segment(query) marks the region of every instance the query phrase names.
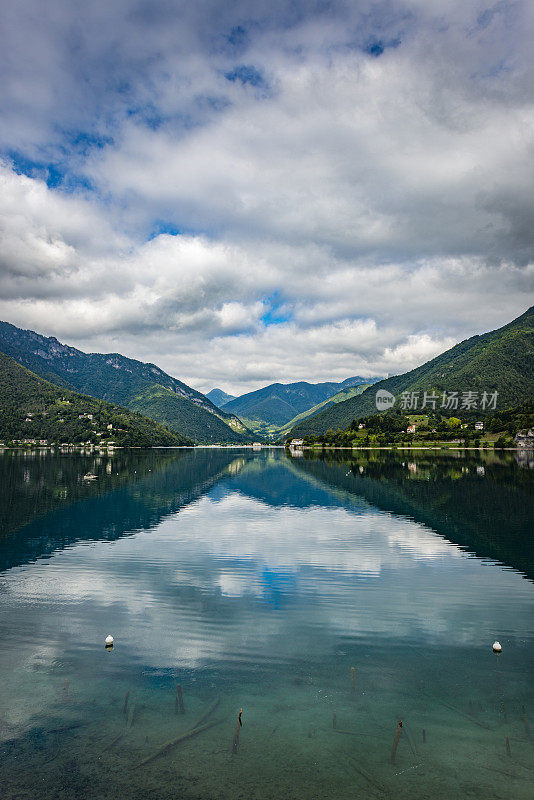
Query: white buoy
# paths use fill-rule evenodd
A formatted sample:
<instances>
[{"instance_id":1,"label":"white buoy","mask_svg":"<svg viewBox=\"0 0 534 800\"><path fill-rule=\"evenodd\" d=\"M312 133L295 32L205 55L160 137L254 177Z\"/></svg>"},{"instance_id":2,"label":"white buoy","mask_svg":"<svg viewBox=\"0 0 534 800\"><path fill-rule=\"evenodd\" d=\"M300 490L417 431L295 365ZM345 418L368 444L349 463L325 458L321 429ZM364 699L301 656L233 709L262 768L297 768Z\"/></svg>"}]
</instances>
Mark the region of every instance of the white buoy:
<instances>
[{"instance_id":1,"label":"white buoy","mask_svg":"<svg viewBox=\"0 0 534 800\"><path fill-rule=\"evenodd\" d=\"M493 644L493 651L496 653L500 653L502 650L501 644L497 641L496 640Z\"/></svg>"},{"instance_id":2,"label":"white buoy","mask_svg":"<svg viewBox=\"0 0 534 800\"><path fill-rule=\"evenodd\" d=\"M106 638L105 641L106 648L107 647L113 647L114 640L113 636L109 634Z\"/></svg>"}]
</instances>

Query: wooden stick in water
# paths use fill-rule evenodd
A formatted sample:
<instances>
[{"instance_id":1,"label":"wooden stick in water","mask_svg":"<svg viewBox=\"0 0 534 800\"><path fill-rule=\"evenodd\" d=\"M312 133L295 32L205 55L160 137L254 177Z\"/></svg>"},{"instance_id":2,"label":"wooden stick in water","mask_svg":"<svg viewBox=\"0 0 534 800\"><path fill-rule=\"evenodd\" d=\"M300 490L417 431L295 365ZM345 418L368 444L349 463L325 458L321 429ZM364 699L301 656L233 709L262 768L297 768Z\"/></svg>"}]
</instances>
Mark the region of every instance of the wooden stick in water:
<instances>
[{"instance_id":1,"label":"wooden stick in water","mask_svg":"<svg viewBox=\"0 0 534 800\"><path fill-rule=\"evenodd\" d=\"M335 727L334 731L338 734L355 736L359 736L367 738L379 738L375 736L366 732L357 731L343 730Z\"/></svg>"},{"instance_id":2,"label":"wooden stick in water","mask_svg":"<svg viewBox=\"0 0 534 800\"><path fill-rule=\"evenodd\" d=\"M47 733L59 733L86 726L90 724L89 722L82 721L84 722L76 722L63 725L59 727L53 728L48 729Z\"/></svg>"},{"instance_id":3,"label":"wooden stick in water","mask_svg":"<svg viewBox=\"0 0 534 800\"><path fill-rule=\"evenodd\" d=\"M522 717L525 727L527 737L530 739L531 734L530 731L529 723L525 707L526 706L522 705Z\"/></svg>"},{"instance_id":4,"label":"wooden stick in water","mask_svg":"<svg viewBox=\"0 0 534 800\"><path fill-rule=\"evenodd\" d=\"M486 730L493 730L489 726L482 723L477 720L477 719L470 716L459 709L441 700L434 699L434 702L460 715L469 720L474 724Z\"/></svg>"},{"instance_id":5,"label":"wooden stick in water","mask_svg":"<svg viewBox=\"0 0 534 800\"><path fill-rule=\"evenodd\" d=\"M423 743L426 743L426 731L424 728L422 731L422 737Z\"/></svg>"},{"instance_id":6,"label":"wooden stick in water","mask_svg":"<svg viewBox=\"0 0 534 800\"><path fill-rule=\"evenodd\" d=\"M127 722L126 729L128 730L132 727L135 711L136 702L136 698L134 697L130 705Z\"/></svg>"},{"instance_id":7,"label":"wooden stick in water","mask_svg":"<svg viewBox=\"0 0 534 800\"><path fill-rule=\"evenodd\" d=\"M177 684L176 690L175 705L175 713L178 713L178 707L182 715L185 711L183 700L183 696L181 684Z\"/></svg>"},{"instance_id":8,"label":"wooden stick in water","mask_svg":"<svg viewBox=\"0 0 534 800\"><path fill-rule=\"evenodd\" d=\"M179 744L198 735L212 727L221 724L222 720L216 720L199 727L193 729L175 739L168 742L157 751L143 760L132 768L136 768L150 763L159 757L168 753L172 749Z\"/></svg>"},{"instance_id":9,"label":"wooden stick in water","mask_svg":"<svg viewBox=\"0 0 534 800\"><path fill-rule=\"evenodd\" d=\"M415 757L417 754L415 744L411 736L408 726L404 725L403 728L403 733L406 737L413 754Z\"/></svg>"},{"instance_id":10,"label":"wooden stick in water","mask_svg":"<svg viewBox=\"0 0 534 800\"><path fill-rule=\"evenodd\" d=\"M193 730L201 725L210 717L220 704L220 698L217 698L215 702L210 707L207 711L197 722L193 727Z\"/></svg>"},{"instance_id":11,"label":"wooden stick in water","mask_svg":"<svg viewBox=\"0 0 534 800\"><path fill-rule=\"evenodd\" d=\"M396 753L399 740L402 733L402 720L399 720L395 734L390 760L392 764L395 764Z\"/></svg>"},{"instance_id":12,"label":"wooden stick in water","mask_svg":"<svg viewBox=\"0 0 534 800\"><path fill-rule=\"evenodd\" d=\"M349 762L355 770L357 772L368 781L367 782L380 792L384 794L387 793L385 789L373 776L355 762L353 758L349 758Z\"/></svg>"},{"instance_id":13,"label":"wooden stick in water","mask_svg":"<svg viewBox=\"0 0 534 800\"><path fill-rule=\"evenodd\" d=\"M511 758L511 750L508 736L506 736L505 739L505 743L507 756Z\"/></svg>"},{"instance_id":14,"label":"wooden stick in water","mask_svg":"<svg viewBox=\"0 0 534 800\"><path fill-rule=\"evenodd\" d=\"M351 694L354 695L355 691L356 678L356 674L355 667L351 667Z\"/></svg>"},{"instance_id":15,"label":"wooden stick in water","mask_svg":"<svg viewBox=\"0 0 534 800\"><path fill-rule=\"evenodd\" d=\"M119 741L123 739L132 726L135 712L136 700L134 696L130 705L129 702L130 690L126 691L123 709L123 714L128 713L126 724L124 729L103 749L102 753L103 753L113 748Z\"/></svg>"},{"instance_id":16,"label":"wooden stick in water","mask_svg":"<svg viewBox=\"0 0 534 800\"><path fill-rule=\"evenodd\" d=\"M107 751L111 749L124 737L125 733L125 731L123 731L115 737L103 750L102 753Z\"/></svg>"},{"instance_id":17,"label":"wooden stick in water","mask_svg":"<svg viewBox=\"0 0 534 800\"><path fill-rule=\"evenodd\" d=\"M333 714L333 729L336 729L337 727L337 717L335 711Z\"/></svg>"},{"instance_id":18,"label":"wooden stick in water","mask_svg":"<svg viewBox=\"0 0 534 800\"><path fill-rule=\"evenodd\" d=\"M238 750L239 742L240 729L242 726L242 722L241 718L242 714L242 708L239 713L233 740L232 751L233 754L236 754Z\"/></svg>"}]
</instances>

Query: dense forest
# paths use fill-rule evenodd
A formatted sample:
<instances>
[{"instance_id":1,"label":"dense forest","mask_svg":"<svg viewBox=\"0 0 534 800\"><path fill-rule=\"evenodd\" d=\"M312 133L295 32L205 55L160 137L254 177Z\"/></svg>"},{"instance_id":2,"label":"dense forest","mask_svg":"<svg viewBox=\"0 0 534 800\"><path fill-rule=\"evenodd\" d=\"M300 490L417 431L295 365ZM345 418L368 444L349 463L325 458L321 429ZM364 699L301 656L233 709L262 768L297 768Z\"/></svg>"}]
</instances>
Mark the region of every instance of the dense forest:
<instances>
[{"instance_id":1,"label":"dense forest","mask_svg":"<svg viewBox=\"0 0 534 800\"><path fill-rule=\"evenodd\" d=\"M361 447L382 445L441 442L447 443L460 443L466 446L490 443L496 447L512 447L514 438L518 431L534 427L534 401L526 401L518 406L498 412L492 412L491 416L486 417L482 430L478 430L473 421L466 421L454 416L446 417L438 413L417 417L405 415L398 409L353 420L346 429L330 429L323 434L311 434L304 437L305 445L348 447Z\"/></svg>"},{"instance_id":2,"label":"dense forest","mask_svg":"<svg viewBox=\"0 0 534 800\"><path fill-rule=\"evenodd\" d=\"M201 443L236 443L252 441L252 436L234 415L220 410L206 397L181 381L169 375L155 365L128 358L120 354L87 353L63 344L53 337L46 337L32 331L20 329L6 322L0 322L0 350L34 373L58 386L108 401L150 417L181 435Z\"/></svg>"},{"instance_id":3,"label":"dense forest","mask_svg":"<svg viewBox=\"0 0 534 800\"><path fill-rule=\"evenodd\" d=\"M369 383L373 380L355 375L341 382L327 382L314 384L303 381L288 384L274 383L257 390L242 395L224 404L223 410L237 414L252 425L254 430L258 430L262 426L275 426L279 428L286 425L297 416L330 399L343 390Z\"/></svg>"},{"instance_id":4,"label":"dense forest","mask_svg":"<svg viewBox=\"0 0 534 800\"><path fill-rule=\"evenodd\" d=\"M113 442L117 446L136 446L143 447L193 445L191 440L139 414L119 407L111 403L54 386L21 366L4 354L0 352L0 440L5 444L12 442L20 444L73 444L88 443L94 445Z\"/></svg>"}]
</instances>

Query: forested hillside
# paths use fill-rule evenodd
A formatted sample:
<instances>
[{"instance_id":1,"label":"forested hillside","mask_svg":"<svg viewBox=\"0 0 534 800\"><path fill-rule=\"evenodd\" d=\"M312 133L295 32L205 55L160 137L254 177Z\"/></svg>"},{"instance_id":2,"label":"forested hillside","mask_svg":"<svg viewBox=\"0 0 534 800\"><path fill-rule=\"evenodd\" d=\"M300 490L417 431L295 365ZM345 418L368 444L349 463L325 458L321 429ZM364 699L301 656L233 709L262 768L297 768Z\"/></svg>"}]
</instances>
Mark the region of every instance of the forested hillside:
<instances>
[{"instance_id":1,"label":"forested hillside","mask_svg":"<svg viewBox=\"0 0 534 800\"><path fill-rule=\"evenodd\" d=\"M215 388L206 393L206 397L220 409L225 404L237 398L233 395L231 395L218 388Z\"/></svg>"},{"instance_id":2,"label":"forested hillside","mask_svg":"<svg viewBox=\"0 0 534 800\"><path fill-rule=\"evenodd\" d=\"M89 443L96 445L112 441L118 446L137 446L141 447L189 445L193 444L190 439L167 429L152 420L110 403L57 387L22 367L5 354L0 353L0 441L6 444L15 440L21 443L72 444Z\"/></svg>"},{"instance_id":3,"label":"forested hillside","mask_svg":"<svg viewBox=\"0 0 534 800\"><path fill-rule=\"evenodd\" d=\"M128 358L120 354L85 353L75 348L63 344L53 337L46 337L31 331L20 329L6 322L0 322L0 349L20 364L54 384L115 403L140 412L184 435L202 443L251 441L251 436L235 415L222 411L203 395L165 372L155 365Z\"/></svg>"},{"instance_id":4,"label":"forested hillside","mask_svg":"<svg viewBox=\"0 0 534 800\"><path fill-rule=\"evenodd\" d=\"M461 409L463 392L475 392L479 401L483 393L498 393L497 410L534 398L534 306L527 312L501 328L484 334L471 337L414 370L376 383L359 396L351 398L301 422L292 429L291 435L295 437L322 433L329 429L348 428L353 420L376 413L376 392L381 388L396 396L396 408L401 405L403 392L419 392L419 408L425 391L439 395L438 406L443 392L458 392L460 400L457 408L449 408L449 413L461 417L474 413L484 414L478 403L476 409ZM417 408L406 409L415 413Z\"/></svg>"},{"instance_id":5,"label":"forested hillside","mask_svg":"<svg viewBox=\"0 0 534 800\"><path fill-rule=\"evenodd\" d=\"M283 426L298 415L334 396L343 389L371 382L373 379L356 376L340 383L328 382L314 384L303 381L289 384L275 383L252 392L243 395L224 405L223 410L233 412L245 420L276 426Z\"/></svg>"}]
</instances>

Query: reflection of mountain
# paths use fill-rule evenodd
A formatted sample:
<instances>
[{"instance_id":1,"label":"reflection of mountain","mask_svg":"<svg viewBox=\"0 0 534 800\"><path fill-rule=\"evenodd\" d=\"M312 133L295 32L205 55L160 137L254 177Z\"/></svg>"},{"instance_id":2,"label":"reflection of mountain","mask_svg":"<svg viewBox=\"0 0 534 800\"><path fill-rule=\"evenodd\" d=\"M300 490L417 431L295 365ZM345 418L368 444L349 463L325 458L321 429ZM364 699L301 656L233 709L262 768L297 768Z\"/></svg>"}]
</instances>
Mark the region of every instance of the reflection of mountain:
<instances>
[{"instance_id":1,"label":"reflection of mountain","mask_svg":"<svg viewBox=\"0 0 534 800\"><path fill-rule=\"evenodd\" d=\"M48 450L37 453L3 453L0 457L0 537L9 534L36 518L84 499L100 496L123 486L139 474L160 468L170 460L182 456L184 451L156 451L142 452L133 449L118 451L112 455L51 454ZM90 473L97 475L97 480L84 481L84 475Z\"/></svg>"},{"instance_id":2,"label":"reflection of mountain","mask_svg":"<svg viewBox=\"0 0 534 800\"><path fill-rule=\"evenodd\" d=\"M210 449L176 451L124 452L107 459L76 457L6 457L0 460L0 503L3 534L0 569L22 564L84 540L115 540L134 531L152 529L164 518L208 492L214 501L236 492L275 508L342 508L357 516L377 509L402 517L409 517L478 556L497 560L534 578L534 557L530 536L534 519L532 495L533 472L519 467L514 461L481 461L472 457L437 455L359 454L357 460L339 452L326 460L312 456L296 460L269 454ZM99 476L93 483L85 484L82 477L89 469ZM212 524L217 526L216 512Z\"/></svg>"},{"instance_id":3,"label":"reflection of mountain","mask_svg":"<svg viewBox=\"0 0 534 800\"><path fill-rule=\"evenodd\" d=\"M107 459L88 457L12 457L8 455L0 459L1 482L0 497L2 532L0 555L0 570L23 564L69 546L78 541L99 540L113 541L136 530L153 527L163 518L197 499L226 474L237 474L243 461L230 450L124 452ZM90 468L99 478L87 484L82 477Z\"/></svg>"},{"instance_id":4,"label":"reflection of mountain","mask_svg":"<svg viewBox=\"0 0 534 800\"><path fill-rule=\"evenodd\" d=\"M369 508L369 504L361 497L350 495L341 496L323 483L309 481L306 476L293 469L293 459L270 458L266 460L260 455L253 460L247 461L239 475L228 488L274 507L289 506L300 508L307 508L317 506L332 508L342 507L353 512L359 512Z\"/></svg>"},{"instance_id":5,"label":"reflection of mountain","mask_svg":"<svg viewBox=\"0 0 534 800\"><path fill-rule=\"evenodd\" d=\"M371 508L414 519L450 541L482 558L495 560L521 571L529 578L534 578L534 549L530 534L534 527L534 509L533 496L534 472L520 467L515 460L481 460L472 456L427 455L405 456L389 453L359 454L357 460L339 452L325 458L306 452L306 457L287 460L271 459L265 467L259 457L247 462L231 488L271 506L322 507L342 507L354 513L361 513Z\"/></svg>"},{"instance_id":6,"label":"reflection of mountain","mask_svg":"<svg viewBox=\"0 0 534 800\"><path fill-rule=\"evenodd\" d=\"M359 454L356 460L339 453L325 460L312 456L291 461L294 472L335 491L340 503L342 498L357 497L360 503L362 498L375 507L399 516L407 516L429 527L443 537L482 558L495 560L521 571L530 579L534 579L534 548L531 537L534 526L534 472L520 467L512 459L503 463L496 460L484 462L467 456L459 458L443 455L397 455L384 453L379 456Z\"/></svg>"}]
</instances>

